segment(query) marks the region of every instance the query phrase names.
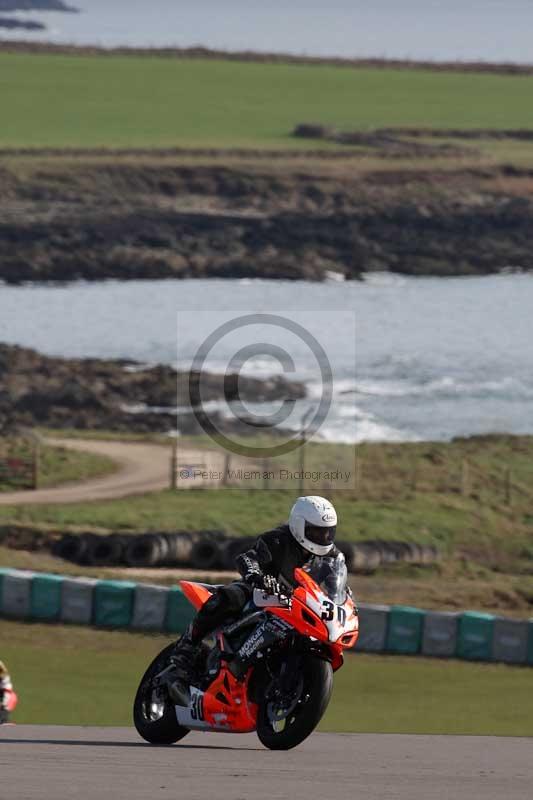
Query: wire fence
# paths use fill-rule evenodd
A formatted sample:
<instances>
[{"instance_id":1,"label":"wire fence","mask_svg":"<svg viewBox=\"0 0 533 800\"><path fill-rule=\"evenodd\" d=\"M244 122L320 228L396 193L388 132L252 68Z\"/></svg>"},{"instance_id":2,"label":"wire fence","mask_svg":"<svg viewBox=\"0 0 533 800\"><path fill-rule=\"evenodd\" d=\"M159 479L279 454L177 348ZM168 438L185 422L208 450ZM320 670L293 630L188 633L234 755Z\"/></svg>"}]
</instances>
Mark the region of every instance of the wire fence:
<instances>
[{"instance_id":1,"label":"wire fence","mask_svg":"<svg viewBox=\"0 0 533 800\"><path fill-rule=\"evenodd\" d=\"M171 487L178 489L238 487L254 490L289 490L303 494L330 494L345 490L352 500L386 501L406 499L423 494L455 495L485 503L511 506L522 501L533 503L533 462L530 472L507 465L481 464L470 458L441 459L437 456L415 455L407 459L400 449L386 452L379 448L367 448L365 453L358 452L358 447L346 447L342 459L338 459L332 464L320 465L320 444L314 450L306 445L302 450L280 459L251 459L220 450L188 451L175 447L171 467Z\"/></svg>"}]
</instances>

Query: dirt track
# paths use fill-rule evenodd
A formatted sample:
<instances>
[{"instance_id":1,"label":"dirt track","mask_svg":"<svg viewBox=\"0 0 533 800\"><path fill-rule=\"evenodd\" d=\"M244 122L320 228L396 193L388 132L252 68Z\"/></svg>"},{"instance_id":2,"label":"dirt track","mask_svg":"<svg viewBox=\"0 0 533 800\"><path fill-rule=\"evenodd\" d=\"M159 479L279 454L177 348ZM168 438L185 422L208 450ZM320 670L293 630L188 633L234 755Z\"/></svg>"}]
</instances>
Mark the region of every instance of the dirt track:
<instances>
[{"instance_id":1,"label":"dirt track","mask_svg":"<svg viewBox=\"0 0 533 800\"><path fill-rule=\"evenodd\" d=\"M46 439L47 444L98 454L108 457L117 463L118 471L104 477L64 485L59 487L29 491L19 491L0 494L0 505L29 504L54 504L73 503L116 498L160 490L170 486L170 448L163 445L97 440L60 439Z\"/></svg>"},{"instance_id":2,"label":"dirt track","mask_svg":"<svg viewBox=\"0 0 533 800\"><path fill-rule=\"evenodd\" d=\"M532 740L523 738L349 734L314 734L301 747L285 753L264 750L255 735L191 734L180 744L170 747L155 747L143 743L133 729L41 726L10 726L0 728L1 800L32 800L48 798L67 800L113 796L114 800L143 800L158 798L253 800L324 800L335 797L377 800L526 800L531 797L533 781Z\"/></svg>"}]
</instances>

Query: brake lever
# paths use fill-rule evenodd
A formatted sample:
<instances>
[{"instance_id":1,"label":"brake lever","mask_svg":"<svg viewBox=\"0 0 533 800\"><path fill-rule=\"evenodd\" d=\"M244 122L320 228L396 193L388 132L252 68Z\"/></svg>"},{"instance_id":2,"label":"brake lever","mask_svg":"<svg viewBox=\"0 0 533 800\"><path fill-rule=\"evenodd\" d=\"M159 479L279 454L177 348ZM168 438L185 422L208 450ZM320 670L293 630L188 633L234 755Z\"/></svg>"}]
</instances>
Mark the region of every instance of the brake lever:
<instances>
[{"instance_id":1,"label":"brake lever","mask_svg":"<svg viewBox=\"0 0 533 800\"><path fill-rule=\"evenodd\" d=\"M259 597L255 596L253 601L259 606L278 605L278 607L285 607L290 609L292 605L292 598L280 592L273 593L265 590L256 589L255 591L259 593ZM278 601L273 604L272 600Z\"/></svg>"}]
</instances>

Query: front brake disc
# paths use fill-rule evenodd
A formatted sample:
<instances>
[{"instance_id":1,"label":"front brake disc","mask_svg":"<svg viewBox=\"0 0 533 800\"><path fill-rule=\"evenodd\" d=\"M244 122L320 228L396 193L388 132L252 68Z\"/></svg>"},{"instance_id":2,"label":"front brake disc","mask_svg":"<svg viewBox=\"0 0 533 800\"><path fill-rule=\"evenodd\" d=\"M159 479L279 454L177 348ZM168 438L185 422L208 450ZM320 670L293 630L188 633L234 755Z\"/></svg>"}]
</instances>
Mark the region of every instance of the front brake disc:
<instances>
[{"instance_id":1,"label":"front brake disc","mask_svg":"<svg viewBox=\"0 0 533 800\"><path fill-rule=\"evenodd\" d=\"M289 699L286 695L279 700L273 700L267 704L267 717L275 733L281 732L285 727L287 720L298 704L301 698L304 687L303 677L300 675L298 683Z\"/></svg>"}]
</instances>

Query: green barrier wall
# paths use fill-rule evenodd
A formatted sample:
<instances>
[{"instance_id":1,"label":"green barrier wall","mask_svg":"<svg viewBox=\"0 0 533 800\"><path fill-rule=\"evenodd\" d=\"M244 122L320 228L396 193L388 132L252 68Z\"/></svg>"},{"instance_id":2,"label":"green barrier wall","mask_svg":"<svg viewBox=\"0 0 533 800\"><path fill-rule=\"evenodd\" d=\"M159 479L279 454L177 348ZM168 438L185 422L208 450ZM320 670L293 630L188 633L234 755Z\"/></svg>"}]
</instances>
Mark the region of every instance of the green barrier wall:
<instances>
[{"instance_id":1,"label":"green barrier wall","mask_svg":"<svg viewBox=\"0 0 533 800\"><path fill-rule=\"evenodd\" d=\"M475 612L466 612L461 615L459 622L457 654L459 658L470 660L483 660L487 661L492 660L492 646L494 626L494 615Z\"/></svg>"},{"instance_id":2,"label":"green barrier wall","mask_svg":"<svg viewBox=\"0 0 533 800\"><path fill-rule=\"evenodd\" d=\"M6 568L4 568L0 567L0 613L2 612L3 608L3 581L4 575L9 574L13 571Z\"/></svg>"},{"instance_id":3,"label":"green barrier wall","mask_svg":"<svg viewBox=\"0 0 533 800\"><path fill-rule=\"evenodd\" d=\"M34 576L32 580L30 613L32 618L38 619L51 620L59 619L61 611L61 590L63 581L63 577L55 575L42 573Z\"/></svg>"},{"instance_id":4,"label":"green barrier wall","mask_svg":"<svg viewBox=\"0 0 533 800\"><path fill-rule=\"evenodd\" d=\"M195 614L195 610L182 591L177 587L172 587L169 592L165 622L165 630L171 633L183 633Z\"/></svg>"},{"instance_id":5,"label":"green barrier wall","mask_svg":"<svg viewBox=\"0 0 533 800\"><path fill-rule=\"evenodd\" d=\"M72 583L77 585L77 581L68 577L42 573L36 573L0 567L0 614L9 617L61 621L65 594L63 588ZM92 615L89 621L91 598L87 597L84 602L89 607L82 620L88 624L126 629L133 627L136 583L127 581L95 581L92 596ZM494 660L494 635L496 618L489 614L467 611L459 616L456 658L489 661ZM427 611L407 606L393 606L388 613L386 648L388 652L400 654L421 654L424 623ZM153 621L153 631L162 629L169 634L182 634L196 613L180 588L176 586L166 590L155 587L159 593L167 596L166 609L161 603L156 616L160 622ZM528 620L527 663L533 667L533 619ZM138 612L154 614L152 610L144 603ZM147 593L140 586L136 594L141 598ZM90 579L79 579L90 586L94 582ZM382 607L367 606L369 610L383 610ZM147 590L155 588L146 585Z\"/></svg>"},{"instance_id":6,"label":"green barrier wall","mask_svg":"<svg viewBox=\"0 0 533 800\"><path fill-rule=\"evenodd\" d=\"M529 619L529 635L527 655L527 663L533 666L533 619Z\"/></svg>"},{"instance_id":7,"label":"green barrier wall","mask_svg":"<svg viewBox=\"0 0 533 800\"><path fill-rule=\"evenodd\" d=\"M414 654L419 652L421 647L423 621L425 612L419 609L406 606L392 606L390 611L386 649L392 653Z\"/></svg>"},{"instance_id":8,"label":"green barrier wall","mask_svg":"<svg viewBox=\"0 0 533 800\"><path fill-rule=\"evenodd\" d=\"M115 627L128 627L131 622L133 611L135 583L124 581L99 581L94 588L93 613L93 623L98 626Z\"/></svg>"}]
</instances>

